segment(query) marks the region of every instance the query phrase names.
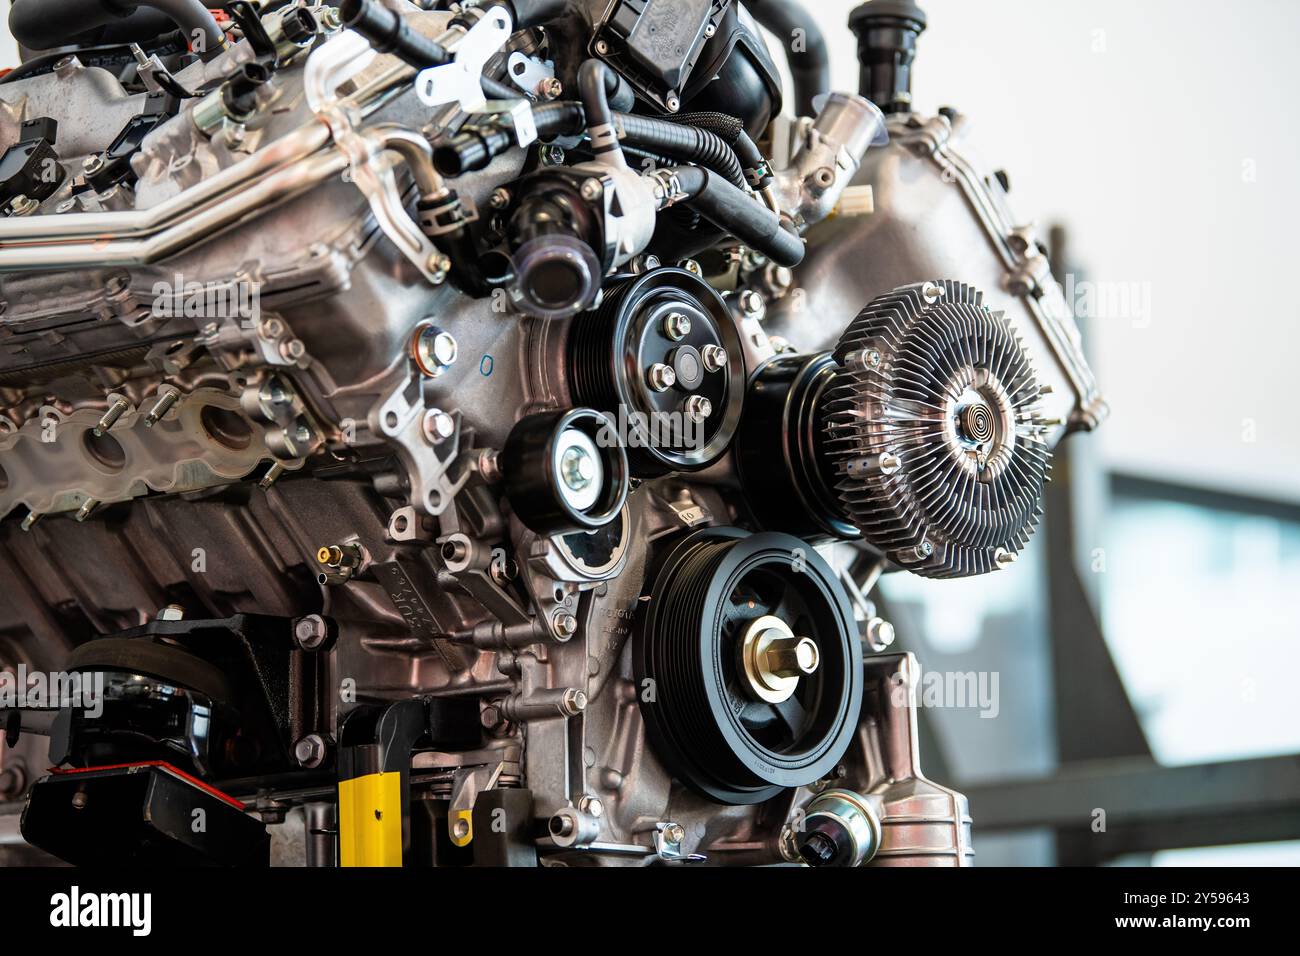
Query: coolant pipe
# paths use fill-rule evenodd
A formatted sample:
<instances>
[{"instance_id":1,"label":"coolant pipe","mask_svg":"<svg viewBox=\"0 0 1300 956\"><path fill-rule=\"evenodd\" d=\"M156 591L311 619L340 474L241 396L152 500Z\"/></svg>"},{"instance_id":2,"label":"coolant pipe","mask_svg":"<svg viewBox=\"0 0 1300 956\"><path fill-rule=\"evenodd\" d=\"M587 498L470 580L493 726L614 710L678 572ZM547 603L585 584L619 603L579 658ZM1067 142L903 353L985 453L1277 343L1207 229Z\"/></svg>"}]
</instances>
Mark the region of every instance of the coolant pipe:
<instances>
[{"instance_id":1,"label":"coolant pipe","mask_svg":"<svg viewBox=\"0 0 1300 956\"><path fill-rule=\"evenodd\" d=\"M730 233L742 242L767 256L778 265L792 267L802 261L805 249L802 240L784 227L780 217L722 178L700 167L688 165L652 174L666 184L670 193L675 187L681 201L688 204L716 226Z\"/></svg>"}]
</instances>

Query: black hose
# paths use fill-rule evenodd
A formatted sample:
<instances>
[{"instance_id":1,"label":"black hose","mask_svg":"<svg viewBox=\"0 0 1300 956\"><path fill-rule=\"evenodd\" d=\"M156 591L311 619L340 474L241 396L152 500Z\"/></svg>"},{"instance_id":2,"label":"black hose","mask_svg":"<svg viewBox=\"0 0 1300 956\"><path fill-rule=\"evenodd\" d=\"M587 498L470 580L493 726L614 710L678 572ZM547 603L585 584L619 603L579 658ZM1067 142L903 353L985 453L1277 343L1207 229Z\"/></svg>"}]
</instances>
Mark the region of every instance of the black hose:
<instances>
[{"instance_id":1,"label":"black hose","mask_svg":"<svg viewBox=\"0 0 1300 956\"><path fill-rule=\"evenodd\" d=\"M587 131L590 139L592 152L597 156L613 153L621 154L621 149L612 123L613 117L609 104L607 87L612 71L602 62L593 58L585 60L578 69L577 82L579 95L585 115Z\"/></svg>"},{"instance_id":2,"label":"black hose","mask_svg":"<svg viewBox=\"0 0 1300 956\"><path fill-rule=\"evenodd\" d=\"M139 7L152 8L166 15L192 42L197 32L204 36L203 49L195 51L201 59L208 60L218 55L225 46L225 34L201 0L142 0L138 2L122 3L115 0L39 0L13 0L8 22L11 33L21 46L33 49L48 49L64 45L74 33L79 35L128 17Z\"/></svg>"},{"instance_id":3,"label":"black hose","mask_svg":"<svg viewBox=\"0 0 1300 956\"><path fill-rule=\"evenodd\" d=\"M745 129L743 120L725 113L708 111L678 114L664 118L668 121L680 125L688 125L708 131L716 135L732 148L745 171L748 184L756 190L766 187L774 178L767 160Z\"/></svg>"},{"instance_id":4,"label":"black hose","mask_svg":"<svg viewBox=\"0 0 1300 956\"><path fill-rule=\"evenodd\" d=\"M344 0L339 9L345 25L363 36L377 52L393 54L418 70L450 62L450 54L443 46L412 29L401 15L373 0ZM484 76L481 82L484 92L493 99L515 99L521 97L521 92L495 79Z\"/></svg>"},{"instance_id":5,"label":"black hose","mask_svg":"<svg viewBox=\"0 0 1300 956\"><path fill-rule=\"evenodd\" d=\"M567 8L567 0L502 0L503 5L507 6L510 10L515 31L543 25L564 15Z\"/></svg>"},{"instance_id":6,"label":"black hose","mask_svg":"<svg viewBox=\"0 0 1300 956\"><path fill-rule=\"evenodd\" d=\"M736 187L743 187L747 181L736 153L717 135L707 130L691 126L680 126L662 119L630 114L610 112L610 117L614 126L622 129L624 143L681 162L697 163L714 171ZM434 163L443 175L454 176L486 167L493 158L516 143L509 131L493 128L488 129L464 130L451 139L442 139L434 143ZM588 127L583 105L572 101L558 101L534 107L533 114L538 138L544 140L559 135L576 135Z\"/></svg>"},{"instance_id":7,"label":"black hose","mask_svg":"<svg viewBox=\"0 0 1300 956\"><path fill-rule=\"evenodd\" d=\"M780 217L736 187L698 166L674 168L679 187L686 197L683 201L699 212L707 220L768 257L779 265L793 267L802 260L805 251L801 238L783 227Z\"/></svg>"},{"instance_id":8,"label":"black hose","mask_svg":"<svg viewBox=\"0 0 1300 956\"><path fill-rule=\"evenodd\" d=\"M796 0L745 0L744 5L758 23L779 38L793 80L796 115L814 115L813 98L830 90L830 64L825 40L814 19ZM794 49L795 31L801 31L801 50Z\"/></svg>"}]
</instances>

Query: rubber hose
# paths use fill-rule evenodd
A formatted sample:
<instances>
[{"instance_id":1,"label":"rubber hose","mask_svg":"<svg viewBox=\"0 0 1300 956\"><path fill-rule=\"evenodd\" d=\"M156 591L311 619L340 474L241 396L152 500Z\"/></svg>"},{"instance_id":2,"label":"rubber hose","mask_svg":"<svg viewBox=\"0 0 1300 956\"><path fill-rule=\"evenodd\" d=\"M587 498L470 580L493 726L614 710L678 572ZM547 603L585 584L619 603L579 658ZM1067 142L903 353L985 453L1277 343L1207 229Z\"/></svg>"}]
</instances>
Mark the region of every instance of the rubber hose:
<instances>
[{"instance_id":1,"label":"rubber hose","mask_svg":"<svg viewBox=\"0 0 1300 956\"><path fill-rule=\"evenodd\" d=\"M625 113L611 113L612 121L623 130L625 143L663 155L680 162L691 162L705 166L721 175L736 187L744 187L745 180L739 159L728 144L711 131L691 126L681 126L661 119ZM582 105L570 101L545 104L533 110L539 138L575 133L583 129Z\"/></svg>"},{"instance_id":2,"label":"rubber hose","mask_svg":"<svg viewBox=\"0 0 1300 956\"><path fill-rule=\"evenodd\" d=\"M21 46L33 49L48 49L64 45L71 34L70 27L79 35L125 18L141 6L155 9L169 17L192 44L196 31L204 35L204 50L196 51L201 59L208 60L219 54L225 46L225 34L201 0L148 0L136 3L117 3L112 0L39 0L14 0L9 17L10 32Z\"/></svg>"},{"instance_id":3,"label":"rubber hose","mask_svg":"<svg viewBox=\"0 0 1300 956\"><path fill-rule=\"evenodd\" d=\"M344 0L339 10L346 26L362 35L377 52L394 54L416 69L442 65L450 61L450 54L441 45L412 29L398 13L372 0ZM522 94L519 90L485 75L481 80L482 90L492 99L518 99Z\"/></svg>"},{"instance_id":4,"label":"rubber hose","mask_svg":"<svg viewBox=\"0 0 1300 956\"><path fill-rule=\"evenodd\" d=\"M825 40L813 16L800 4L794 0L745 0L744 6L760 25L779 38L793 80L796 115L814 116L813 98L830 90L830 64ZM795 51L792 42L797 30L801 31L802 49Z\"/></svg>"},{"instance_id":5,"label":"rubber hose","mask_svg":"<svg viewBox=\"0 0 1300 956\"><path fill-rule=\"evenodd\" d=\"M678 126L661 119L622 113L611 113L614 123L622 128L626 145L670 158L675 162L692 162L708 167L737 187L745 186L745 178L737 155L721 138L706 130L687 126ZM499 129L464 130L453 137L440 139L434 143L434 164L444 176L456 176L486 167L492 159L514 145L514 139L509 133ZM558 101L534 107L533 113L538 138L544 140L560 135L575 135L587 128L583 105L573 101Z\"/></svg>"},{"instance_id":6,"label":"rubber hose","mask_svg":"<svg viewBox=\"0 0 1300 956\"><path fill-rule=\"evenodd\" d=\"M715 134L730 146L745 169L755 171L762 170L766 173L755 182L750 184L760 189L772 181L773 177L766 159L745 129L743 121L731 115L714 111L679 114L664 118L669 122L697 127Z\"/></svg>"},{"instance_id":7,"label":"rubber hose","mask_svg":"<svg viewBox=\"0 0 1300 956\"><path fill-rule=\"evenodd\" d=\"M801 239L783 227L778 216L736 187L697 165L673 169L680 188L687 198L683 199L708 220L766 256L779 265L793 267L803 259L805 249Z\"/></svg>"},{"instance_id":8,"label":"rubber hose","mask_svg":"<svg viewBox=\"0 0 1300 956\"><path fill-rule=\"evenodd\" d=\"M567 7L567 0L502 0L510 10L515 31L543 25L564 15Z\"/></svg>"},{"instance_id":9,"label":"rubber hose","mask_svg":"<svg viewBox=\"0 0 1300 956\"><path fill-rule=\"evenodd\" d=\"M597 157L616 155L622 161L621 147L612 124L613 115L609 105L607 87L610 70L602 61L587 58L580 66L577 76L578 93L585 113L587 131L590 139L592 152Z\"/></svg>"}]
</instances>

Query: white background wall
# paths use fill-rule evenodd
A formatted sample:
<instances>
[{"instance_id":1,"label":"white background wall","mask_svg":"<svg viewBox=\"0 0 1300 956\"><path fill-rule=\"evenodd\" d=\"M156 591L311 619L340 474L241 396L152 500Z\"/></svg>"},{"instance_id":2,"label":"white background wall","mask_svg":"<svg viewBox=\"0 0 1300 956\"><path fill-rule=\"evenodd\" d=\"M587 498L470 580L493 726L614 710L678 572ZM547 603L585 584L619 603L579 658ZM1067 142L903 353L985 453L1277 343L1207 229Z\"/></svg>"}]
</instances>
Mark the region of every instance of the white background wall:
<instances>
[{"instance_id":1,"label":"white background wall","mask_svg":"<svg viewBox=\"0 0 1300 956\"><path fill-rule=\"evenodd\" d=\"M913 88L920 109L954 104L974 121L984 156L1010 172L1015 208L1026 218L1067 224L1078 264L1089 279L1149 294L1149 308L1095 317L1090 345L1114 415L1095 438L1113 466L1127 471L1300 501L1300 419L1295 408L1300 297L1290 282L1297 270L1294 224L1300 216L1300 134L1295 98L1300 89L1300 2L1290 0L973 0L925 0L931 26L921 38ZM837 88L856 89L855 41L846 26L850 0L806 0L828 38ZM0 65L17 63L13 39L0 32Z\"/></svg>"}]
</instances>

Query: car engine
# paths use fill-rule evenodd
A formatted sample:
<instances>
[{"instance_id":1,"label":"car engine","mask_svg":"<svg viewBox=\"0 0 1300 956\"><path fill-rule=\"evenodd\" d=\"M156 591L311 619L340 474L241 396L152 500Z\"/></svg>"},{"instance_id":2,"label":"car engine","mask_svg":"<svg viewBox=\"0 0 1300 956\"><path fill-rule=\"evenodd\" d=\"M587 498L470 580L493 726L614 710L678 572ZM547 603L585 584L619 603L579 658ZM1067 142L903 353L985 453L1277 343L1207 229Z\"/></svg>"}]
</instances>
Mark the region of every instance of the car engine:
<instances>
[{"instance_id":1,"label":"car engine","mask_svg":"<svg viewBox=\"0 0 1300 956\"><path fill-rule=\"evenodd\" d=\"M0 79L0 663L17 693L1 698L0 801L19 802L28 844L69 863L398 865L968 865L973 852L966 799L922 775L915 708L916 658L899 652L870 592L886 572L945 578L999 573L1029 544L1056 443L1106 414L1043 241L1008 210L1006 174L987 171L968 147L961 113L914 113L909 84L926 15L909 0L869 0L851 14L862 76L859 92L830 91L825 46L806 12L783 0L560 0L262 2L15 0L9 22L25 60ZM779 56L794 82L783 99Z\"/></svg>"}]
</instances>

